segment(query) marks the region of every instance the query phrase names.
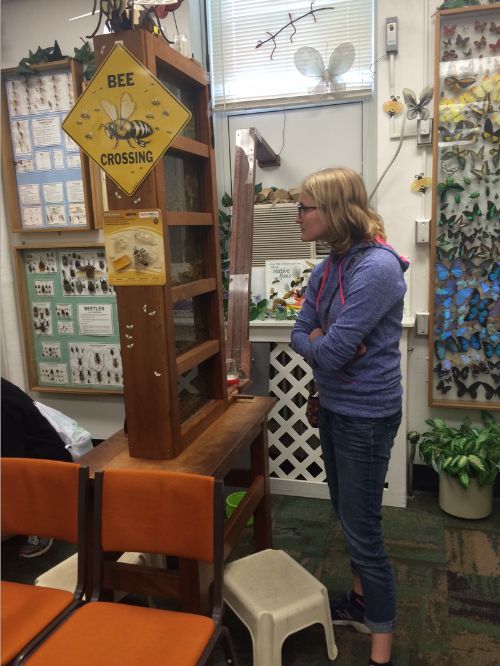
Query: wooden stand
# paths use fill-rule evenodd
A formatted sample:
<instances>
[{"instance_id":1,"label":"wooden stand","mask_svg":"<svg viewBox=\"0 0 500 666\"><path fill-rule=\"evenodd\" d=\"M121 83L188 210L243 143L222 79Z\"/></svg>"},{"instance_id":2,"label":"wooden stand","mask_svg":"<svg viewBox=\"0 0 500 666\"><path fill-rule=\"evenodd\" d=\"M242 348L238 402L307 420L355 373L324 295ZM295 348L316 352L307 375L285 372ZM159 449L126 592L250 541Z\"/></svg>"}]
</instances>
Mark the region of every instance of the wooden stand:
<instances>
[{"instance_id":1,"label":"wooden stand","mask_svg":"<svg viewBox=\"0 0 500 666\"><path fill-rule=\"evenodd\" d=\"M161 39L142 29L93 38L97 66L106 58L116 41L120 41L141 62L192 112L192 120L170 146L162 159L130 198L108 178L107 191L110 210L160 208L163 216L167 283L164 287L116 287L124 377L124 394L128 437L121 441L128 443L130 455L139 458L174 459L227 408L223 319L215 174L211 130L208 117L209 95L205 72L191 60L181 55ZM179 320L174 313L188 311L188 319Z\"/></svg>"}]
</instances>

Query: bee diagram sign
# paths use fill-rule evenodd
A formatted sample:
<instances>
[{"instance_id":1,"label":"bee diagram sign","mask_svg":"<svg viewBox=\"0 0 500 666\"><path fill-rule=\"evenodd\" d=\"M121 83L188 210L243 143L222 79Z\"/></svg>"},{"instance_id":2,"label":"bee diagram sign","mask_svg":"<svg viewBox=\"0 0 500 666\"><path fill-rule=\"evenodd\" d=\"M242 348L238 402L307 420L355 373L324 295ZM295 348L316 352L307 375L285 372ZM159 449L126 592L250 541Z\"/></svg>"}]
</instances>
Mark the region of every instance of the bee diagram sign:
<instances>
[{"instance_id":1,"label":"bee diagram sign","mask_svg":"<svg viewBox=\"0 0 500 666\"><path fill-rule=\"evenodd\" d=\"M156 77L121 44L117 43L97 71L91 82L64 121L63 129L128 196L132 195L191 117L191 113L168 91Z\"/></svg>"}]
</instances>

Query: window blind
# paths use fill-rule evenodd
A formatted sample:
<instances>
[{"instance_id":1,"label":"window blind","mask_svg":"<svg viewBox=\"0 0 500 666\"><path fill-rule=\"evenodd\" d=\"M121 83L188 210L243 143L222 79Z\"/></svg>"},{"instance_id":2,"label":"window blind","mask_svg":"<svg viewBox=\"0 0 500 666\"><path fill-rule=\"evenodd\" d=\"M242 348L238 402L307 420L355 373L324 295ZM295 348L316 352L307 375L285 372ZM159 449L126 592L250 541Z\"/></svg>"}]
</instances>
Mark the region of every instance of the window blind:
<instances>
[{"instance_id":1,"label":"window blind","mask_svg":"<svg viewBox=\"0 0 500 666\"><path fill-rule=\"evenodd\" d=\"M373 85L373 74L370 68L373 61L373 0L317 0L313 3L302 0L207 0L207 9L211 59L212 96L215 110L262 107L298 103L314 96L315 100L347 97L370 92ZM332 88L319 77L305 76L298 71L294 62L294 55L300 47L312 47L320 53L316 71L328 68L330 57L335 48L346 41L354 44L355 54L353 65ZM290 22L290 14L295 23L286 27L271 40L256 49L258 42L263 42ZM309 12L312 8L316 13L297 20L301 16Z\"/></svg>"}]
</instances>

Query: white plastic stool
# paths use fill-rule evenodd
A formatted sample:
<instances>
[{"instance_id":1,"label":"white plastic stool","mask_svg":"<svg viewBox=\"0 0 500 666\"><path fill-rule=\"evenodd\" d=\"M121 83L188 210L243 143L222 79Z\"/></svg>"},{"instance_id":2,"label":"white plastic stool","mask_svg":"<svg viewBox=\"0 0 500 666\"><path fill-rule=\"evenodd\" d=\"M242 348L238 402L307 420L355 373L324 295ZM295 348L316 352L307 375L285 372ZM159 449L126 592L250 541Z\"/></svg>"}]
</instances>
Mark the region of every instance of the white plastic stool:
<instances>
[{"instance_id":1,"label":"white plastic stool","mask_svg":"<svg viewBox=\"0 0 500 666\"><path fill-rule=\"evenodd\" d=\"M324 628L329 659L334 661L338 652L335 642L327 591L324 585L320 582L285 552L281 550L267 549L237 560L226 565L224 574L225 600L229 606L248 628L252 636L253 648L253 666L280 666L282 645L287 636L313 624L320 623Z\"/></svg>"}]
</instances>

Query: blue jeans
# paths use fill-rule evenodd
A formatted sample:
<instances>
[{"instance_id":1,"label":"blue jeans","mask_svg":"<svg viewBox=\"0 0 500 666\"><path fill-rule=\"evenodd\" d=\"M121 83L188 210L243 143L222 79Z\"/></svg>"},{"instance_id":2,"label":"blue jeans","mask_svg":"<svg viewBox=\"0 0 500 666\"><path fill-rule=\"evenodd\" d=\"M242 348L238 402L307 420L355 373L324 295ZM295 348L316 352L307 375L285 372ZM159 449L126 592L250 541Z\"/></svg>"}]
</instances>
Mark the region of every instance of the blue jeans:
<instances>
[{"instance_id":1,"label":"blue jeans","mask_svg":"<svg viewBox=\"0 0 500 666\"><path fill-rule=\"evenodd\" d=\"M321 407L319 421L320 439L331 499L341 524L351 562L352 572L361 579L365 604L365 624L374 632L386 633L394 630L396 618L395 583L393 571L384 547L381 526L381 507L384 485L392 446L401 421L401 411L389 417L379 418L350 417L341 415Z\"/></svg>"}]
</instances>

